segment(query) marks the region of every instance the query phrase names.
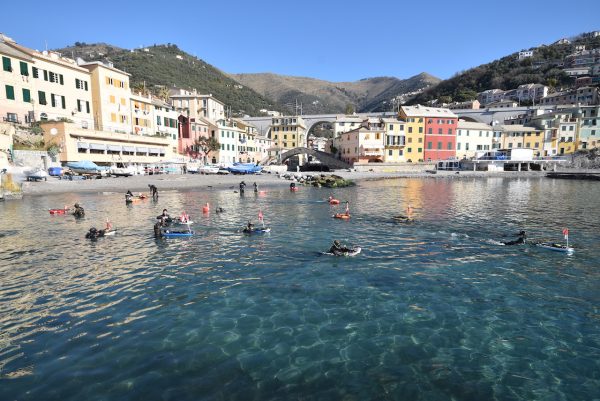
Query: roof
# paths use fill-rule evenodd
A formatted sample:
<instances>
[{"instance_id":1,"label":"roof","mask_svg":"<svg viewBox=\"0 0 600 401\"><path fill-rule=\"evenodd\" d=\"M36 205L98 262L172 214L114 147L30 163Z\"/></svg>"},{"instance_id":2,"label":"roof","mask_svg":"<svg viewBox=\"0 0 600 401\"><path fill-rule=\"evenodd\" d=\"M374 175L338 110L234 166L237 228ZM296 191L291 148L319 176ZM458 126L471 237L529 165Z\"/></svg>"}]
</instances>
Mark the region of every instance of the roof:
<instances>
[{"instance_id":1,"label":"roof","mask_svg":"<svg viewBox=\"0 0 600 401\"><path fill-rule=\"evenodd\" d=\"M533 132L542 131L533 127L529 127L515 124L516 125L504 125L500 126L503 131L506 132Z\"/></svg>"},{"instance_id":2,"label":"roof","mask_svg":"<svg viewBox=\"0 0 600 401\"><path fill-rule=\"evenodd\" d=\"M419 105L414 106L403 106L401 107L405 114L409 117L439 117L454 118L458 118L458 116L448 109L442 108L436 108Z\"/></svg>"},{"instance_id":3,"label":"roof","mask_svg":"<svg viewBox=\"0 0 600 401\"><path fill-rule=\"evenodd\" d=\"M335 123L344 122L359 122L359 123L363 121L363 118L361 117L355 117L343 116L339 117L340 116L336 117Z\"/></svg>"},{"instance_id":4,"label":"roof","mask_svg":"<svg viewBox=\"0 0 600 401\"><path fill-rule=\"evenodd\" d=\"M457 128L459 129L476 130L490 130L494 129L489 125L484 123L465 121L459 119Z\"/></svg>"},{"instance_id":5,"label":"roof","mask_svg":"<svg viewBox=\"0 0 600 401\"><path fill-rule=\"evenodd\" d=\"M16 49L8 45L0 39L0 54L6 55L26 60L31 61L33 60L31 56L30 55L26 53Z\"/></svg>"},{"instance_id":6,"label":"roof","mask_svg":"<svg viewBox=\"0 0 600 401\"><path fill-rule=\"evenodd\" d=\"M104 63L100 61L93 61L91 62L87 62L80 64L80 66L86 68L88 67L92 68L96 66L98 67L102 67L125 75L131 76L131 74L113 67L109 66Z\"/></svg>"}]
</instances>

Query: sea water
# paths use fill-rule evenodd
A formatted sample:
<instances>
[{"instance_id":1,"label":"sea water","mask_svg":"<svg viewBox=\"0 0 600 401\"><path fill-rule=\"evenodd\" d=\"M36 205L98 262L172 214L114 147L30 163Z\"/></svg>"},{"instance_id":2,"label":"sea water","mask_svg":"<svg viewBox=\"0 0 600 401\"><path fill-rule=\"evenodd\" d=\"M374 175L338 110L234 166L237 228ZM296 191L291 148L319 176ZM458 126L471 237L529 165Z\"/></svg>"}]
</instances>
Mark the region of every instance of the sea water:
<instances>
[{"instance_id":1,"label":"sea water","mask_svg":"<svg viewBox=\"0 0 600 401\"><path fill-rule=\"evenodd\" d=\"M356 187L333 190L303 187L297 192L274 188L261 195L205 188L183 192L161 192L159 201L146 200L127 206L121 193L75 194L33 197L0 205L0 400L288 400L359 400L382 399L438 400L592 400L600 395L600 186L594 182L491 178L487 179L409 179L358 183ZM174 216L185 210L194 222L195 237L154 240L152 227L164 207ZM499 241L513 240L519 230L526 230L529 240L563 242L562 228L569 227L573 256L530 246L501 246ZM334 240L362 247L362 253L354 257L322 256ZM101 228L108 217L118 230L117 235L92 242L84 238L89 227ZM77 202L85 208L87 216L79 221L68 215L49 216L48 210ZM256 221L260 210L272 232L248 236L239 231L248 220ZM414 209L414 224L395 223L390 217L404 212L409 203ZM352 217L348 222L331 218L343 210L348 200ZM333 207L324 201L331 194L342 203ZM209 201L212 211L203 215L202 206ZM213 213L220 205L226 212Z\"/></svg>"}]
</instances>

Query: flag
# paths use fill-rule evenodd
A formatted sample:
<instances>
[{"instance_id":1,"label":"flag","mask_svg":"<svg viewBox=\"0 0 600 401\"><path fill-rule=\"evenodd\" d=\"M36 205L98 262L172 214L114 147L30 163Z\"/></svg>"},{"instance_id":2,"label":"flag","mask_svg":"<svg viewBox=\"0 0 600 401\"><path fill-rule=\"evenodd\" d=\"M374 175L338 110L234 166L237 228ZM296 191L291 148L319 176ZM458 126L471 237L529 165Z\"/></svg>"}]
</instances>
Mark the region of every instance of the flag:
<instances>
[{"instance_id":1,"label":"flag","mask_svg":"<svg viewBox=\"0 0 600 401\"><path fill-rule=\"evenodd\" d=\"M568 228L564 228L562 231L563 234L565 239L568 239L569 232Z\"/></svg>"},{"instance_id":2,"label":"flag","mask_svg":"<svg viewBox=\"0 0 600 401\"><path fill-rule=\"evenodd\" d=\"M262 221L264 216L263 215L262 210L259 210L258 217L259 221Z\"/></svg>"}]
</instances>

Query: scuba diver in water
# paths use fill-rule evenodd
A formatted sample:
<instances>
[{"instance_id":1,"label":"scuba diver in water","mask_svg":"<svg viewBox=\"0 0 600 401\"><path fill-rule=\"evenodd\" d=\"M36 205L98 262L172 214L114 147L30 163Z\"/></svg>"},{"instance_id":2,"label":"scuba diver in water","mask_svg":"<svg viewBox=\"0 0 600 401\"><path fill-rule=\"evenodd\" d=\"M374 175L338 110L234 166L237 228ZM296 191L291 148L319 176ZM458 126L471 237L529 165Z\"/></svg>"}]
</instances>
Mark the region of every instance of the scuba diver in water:
<instances>
[{"instance_id":1,"label":"scuba diver in water","mask_svg":"<svg viewBox=\"0 0 600 401\"><path fill-rule=\"evenodd\" d=\"M226 210L221 207L217 207L216 209L216 213L224 213L225 211Z\"/></svg>"},{"instance_id":2,"label":"scuba diver in water","mask_svg":"<svg viewBox=\"0 0 600 401\"><path fill-rule=\"evenodd\" d=\"M526 239L526 232L523 230L521 230L518 234L518 236L516 240L508 241L500 241L505 245L517 245L524 244Z\"/></svg>"},{"instance_id":3,"label":"scuba diver in water","mask_svg":"<svg viewBox=\"0 0 600 401\"><path fill-rule=\"evenodd\" d=\"M151 184L148 185L152 196L153 200L157 200L158 198L158 190L156 186Z\"/></svg>"},{"instance_id":4,"label":"scuba diver in water","mask_svg":"<svg viewBox=\"0 0 600 401\"><path fill-rule=\"evenodd\" d=\"M239 192L240 194L244 194L244 192L246 184L243 180L241 183L240 181L239 188Z\"/></svg>"},{"instance_id":5,"label":"scuba diver in water","mask_svg":"<svg viewBox=\"0 0 600 401\"><path fill-rule=\"evenodd\" d=\"M89 239L94 240L100 237L104 237L106 230L103 229L99 230L98 231L95 227L91 227L85 237L87 239Z\"/></svg>"},{"instance_id":6,"label":"scuba diver in water","mask_svg":"<svg viewBox=\"0 0 600 401\"><path fill-rule=\"evenodd\" d=\"M246 226L243 230L243 232L247 233L251 233L255 230L254 228L254 224L250 221L249 220Z\"/></svg>"},{"instance_id":7,"label":"scuba diver in water","mask_svg":"<svg viewBox=\"0 0 600 401\"><path fill-rule=\"evenodd\" d=\"M162 221L163 223L163 225L167 225L171 223L172 222L172 218L170 216L167 211L167 209L163 209L162 214L156 217L158 219Z\"/></svg>"},{"instance_id":8,"label":"scuba diver in water","mask_svg":"<svg viewBox=\"0 0 600 401\"><path fill-rule=\"evenodd\" d=\"M129 189L125 195L125 199L126 203L129 203L133 202L133 198L134 196L133 194Z\"/></svg>"},{"instance_id":9,"label":"scuba diver in water","mask_svg":"<svg viewBox=\"0 0 600 401\"><path fill-rule=\"evenodd\" d=\"M330 248L328 252L329 253L336 255L338 255L353 251L353 250L341 245L341 244L338 240L334 240L333 244Z\"/></svg>"},{"instance_id":10,"label":"scuba diver in water","mask_svg":"<svg viewBox=\"0 0 600 401\"><path fill-rule=\"evenodd\" d=\"M296 186L295 182L291 182L290 185L290 190L294 190L296 187Z\"/></svg>"},{"instance_id":11,"label":"scuba diver in water","mask_svg":"<svg viewBox=\"0 0 600 401\"><path fill-rule=\"evenodd\" d=\"M85 217L85 212L83 208L77 202L74 206L75 210L74 210L73 214L76 218L80 218Z\"/></svg>"},{"instance_id":12,"label":"scuba diver in water","mask_svg":"<svg viewBox=\"0 0 600 401\"><path fill-rule=\"evenodd\" d=\"M164 235L163 234L162 228L163 228L165 224L163 219L161 219L154 225L153 230L154 228L154 234L155 238L160 238Z\"/></svg>"}]
</instances>

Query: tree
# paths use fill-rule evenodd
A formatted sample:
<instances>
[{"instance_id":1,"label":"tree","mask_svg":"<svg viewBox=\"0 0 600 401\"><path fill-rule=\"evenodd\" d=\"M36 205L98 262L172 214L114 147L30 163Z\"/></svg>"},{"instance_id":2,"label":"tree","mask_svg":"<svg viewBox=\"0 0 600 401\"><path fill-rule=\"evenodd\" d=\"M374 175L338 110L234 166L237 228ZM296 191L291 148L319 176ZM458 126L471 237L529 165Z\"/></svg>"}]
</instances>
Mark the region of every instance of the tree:
<instances>
[{"instance_id":1,"label":"tree","mask_svg":"<svg viewBox=\"0 0 600 401\"><path fill-rule=\"evenodd\" d=\"M215 138L211 137L201 137L195 141L195 145L204 153L204 162L206 163L208 159L210 152L217 151L220 149L220 143Z\"/></svg>"},{"instance_id":2,"label":"tree","mask_svg":"<svg viewBox=\"0 0 600 401\"><path fill-rule=\"evenodd\" d=\"M346 115L350 115L354 114L355 108L354 110L354 105L350 104L347 104L345 108L345 113Z\"/></svg>"}]
</instances>

